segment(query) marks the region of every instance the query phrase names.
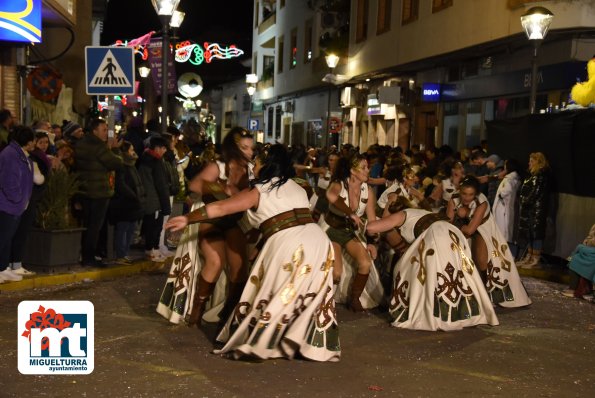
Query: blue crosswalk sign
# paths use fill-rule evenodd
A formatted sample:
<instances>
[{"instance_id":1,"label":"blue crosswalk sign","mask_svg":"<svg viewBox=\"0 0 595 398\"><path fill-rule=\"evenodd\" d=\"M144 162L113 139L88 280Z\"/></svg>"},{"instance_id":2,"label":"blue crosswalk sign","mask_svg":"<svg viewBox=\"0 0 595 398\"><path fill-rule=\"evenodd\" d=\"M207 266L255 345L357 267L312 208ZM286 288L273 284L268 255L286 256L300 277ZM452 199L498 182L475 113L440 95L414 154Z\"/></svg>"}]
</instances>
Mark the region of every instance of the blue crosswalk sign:
<instances>
[{"instance_id":1,"label":"blue crosswalk sign","mask_svg":"<svg viewBox=\"0 0 595 398\"><path fill-rule=\"evenodd\" d=\"M109 47L87 46L85 50L86 90L88 95L131 95L135 94L135 68L133 47Z\"/></svg>"}]
</instances>

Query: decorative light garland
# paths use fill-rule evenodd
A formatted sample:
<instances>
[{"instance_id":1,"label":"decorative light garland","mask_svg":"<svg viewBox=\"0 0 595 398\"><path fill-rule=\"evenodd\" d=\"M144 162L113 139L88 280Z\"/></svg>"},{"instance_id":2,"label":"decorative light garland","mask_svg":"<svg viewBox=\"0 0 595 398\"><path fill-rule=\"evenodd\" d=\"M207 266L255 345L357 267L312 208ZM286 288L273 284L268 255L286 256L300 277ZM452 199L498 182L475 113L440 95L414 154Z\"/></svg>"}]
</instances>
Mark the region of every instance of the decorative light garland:
<instances>
[{"instance_id":1,"label":"decorative light garland","mask_svg":"<svg viewBox=\"0 0 595 398\"><path fill-rule=\"evenodd\" d=\"M176 62L189 62L195 65L199 65L205 62L210 63L213 58L222 59L229 59L235 57L239 57L245 53L234 45L223 48L217 43L204 42L204 49L198 44L187 41L176 43L175 58Z\"/></svg>"},{"instance_id":2,"label":"decorative light garland","mask_svg":"<svg viewBox=\"0 0 595 398\"><path fill-rule=\"evenodd\" d=\"M140 45L130 45L131 46L129 47L133 47L134 54L142 55L141 56L143 60L147 60L148 58L148 52L147 48L143 45L138 44ZM113 44L113 46L120 47L128 47L130 42L126 41L118 40Z\"/></svg>"},{"instance_id":3,"label":"decorative light garland","mask_svg":"<svg viewBox=\"0 0 595 398\"><path fill-rule=\"evenodd\" d=\"M205 62L210 63L213 58L222 59L229 59L243 55L244 51L238 48L233 44L228 47L223 48L217 43L204 42L204 49L198 44L187 40L176 44L175 55L175 61L180 63L187 62L197 66ZM118 40L112 45L119 47L133 47L134 53L140 55L143 60L147 60L149 54L146 46L140 39L136 39L129 41Z\"/></svg>"}]
</instances>

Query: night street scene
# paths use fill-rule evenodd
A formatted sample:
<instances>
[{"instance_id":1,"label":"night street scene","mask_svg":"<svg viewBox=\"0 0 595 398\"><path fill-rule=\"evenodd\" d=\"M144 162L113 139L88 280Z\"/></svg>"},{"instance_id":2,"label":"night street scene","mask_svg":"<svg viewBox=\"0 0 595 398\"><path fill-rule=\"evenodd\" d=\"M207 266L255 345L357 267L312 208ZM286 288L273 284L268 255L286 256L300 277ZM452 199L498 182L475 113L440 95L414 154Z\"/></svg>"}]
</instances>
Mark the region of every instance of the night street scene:
<instances>
[{"instance_id":1,"label":"night street scene","mask_svg":"<svg viewBox=\"0 0 595 398\"><path fill-rule=\"evenodd\" d=\"M0 396L131 397L582 397L595 395L595 155L595 2L588 0L269 0L220 1L174 0L0 0L0 369Z\"/></svg>"}]
</instances>

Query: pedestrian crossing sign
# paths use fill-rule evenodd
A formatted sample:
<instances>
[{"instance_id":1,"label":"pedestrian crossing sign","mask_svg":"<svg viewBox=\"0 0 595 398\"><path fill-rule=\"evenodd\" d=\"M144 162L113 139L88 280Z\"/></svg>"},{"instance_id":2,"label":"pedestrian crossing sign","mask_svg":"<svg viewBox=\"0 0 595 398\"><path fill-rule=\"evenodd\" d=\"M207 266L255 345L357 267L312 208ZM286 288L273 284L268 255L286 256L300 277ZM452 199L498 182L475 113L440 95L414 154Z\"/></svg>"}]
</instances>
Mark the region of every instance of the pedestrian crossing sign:
<instances>
[{"instance_id":1,"label":"pedestrian crossing sign","mask_svg":"<svg viewBox=\"0 0 595 398\"><path fill-rule=\"evenodd\" d=\"M85 51L86 91L88 95L135 95L134 51L132 47L86 46Z\"/></svg>"}]
</instances>

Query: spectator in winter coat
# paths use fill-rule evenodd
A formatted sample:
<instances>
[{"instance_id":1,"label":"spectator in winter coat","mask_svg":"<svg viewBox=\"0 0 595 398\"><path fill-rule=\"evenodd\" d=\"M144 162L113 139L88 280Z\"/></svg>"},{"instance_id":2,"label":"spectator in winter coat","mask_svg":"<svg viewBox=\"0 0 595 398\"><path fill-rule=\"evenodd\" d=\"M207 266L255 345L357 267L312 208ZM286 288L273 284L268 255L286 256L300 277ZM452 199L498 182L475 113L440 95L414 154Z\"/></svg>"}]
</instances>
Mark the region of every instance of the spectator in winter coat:
<instances>
[{"instance_id":1,"label":"spectator in winter coat","mask_svg":"<svg viewBox=\"0 0 595 398\"><path fill-rule=\"evenodd\" d=\"M83 233L82 248L82 265L87 266L103 266L101 262L95 258L100 232L107 213L109 201L114 192L114 172L123 166L123 161L120 155L120 148L122 141L117 141L112 137L108 137L108 129L106 121L101 119L94 119L90 126L91 132L87 134L76 143L75 150L75 168L78 173L81 184L81 198L83 225L87 230Z\"/></svg>"},{"instance_id":2,"label":"spectator in winter coat","mask_svg":"<svg viewBox=\"0 0 595 398\"><path fill-rule=\"evenodd\" d=\"M23 276L36 274L22 266L22 261L25 247L29 234L34 223L38 204L46 188L46 182L50 175L52 164L51 160L46 154L49 144L49 138L45 132L39 131L35 133L34 148L32 151L28 151L30 160L32 161L34 174L32 193L26 210L22 213L17 230L13 238L11 247L10 266L13 272Z\"/></svg>"},{"instance_id":3,"label":"spectator in winter coat","mask_svg":"<svg viewBox=\"0 0 595 398\"><path fill-rule=\"evenodd\" d=\"M30 199L33 185L33 164L26 153L34 148L34 134L32 129L25 127L17 127L9 138L10 142L6 148L0 152L0 269L0 282L21 280L22 276L15 273L9 268L9 263L12 241L19 225L21 216L27 207Z\"/></svg>"},{"instance_id":4,"label":"spectator in winter coat","mask_svg":"<svg viewBox=\"0 0 595 398\"><path fill-rule=\"evenodd\" d=\"M149 259L156 262L164 261L165 257L159 252L159 240L163 224L163 218L171 213L170 196L166 169L164 164L163 157L167 150L168 144L166 140L159 136L150 137L149 146L140 157L137 163L138 170L147 195L146 203L145 201L143 223L141 232L144 236L146 254Z\"/></svg>"},{"instance_id":5,"label":"spectator in winter coat","mask_svg":"<svg viewBox=\"0 0 595 398\"><path fill-rule=\"evenodd\" d=\"M540 152L530 153L529 160L529 175L524 181L521 187L520 197L519 230L519 238L523 244L527 245L526 255L516 264L523 268L531 268L538 265L545 236L548 206L549 206L549 197L551 185L550 181L549 166L544 154Z\"/></svg>"},{"instance_id":6,"label":"spectator in winter coat","mask_svg":"<svg viewBox=\"0 0 595 398\"><path fill-rule=\"evenodd\" d=\"M122 147L123 167L116 172L115 189L114 195L110 201L109 214L111 223L115 225L115 232L114 243L117 260L116 261L120 263L130 263L131 261L128 255L129 250L135 230L137 222L143 218L146 199L146 193L139 173L135 166L138 156L135 152L133 145L129 141L124 141Z\"/></svg>"}]
</instances>

